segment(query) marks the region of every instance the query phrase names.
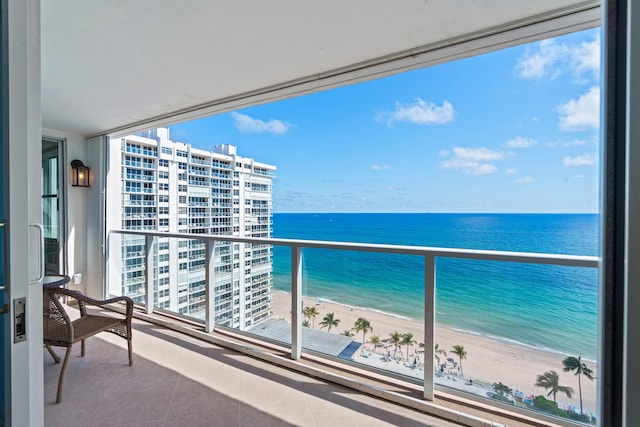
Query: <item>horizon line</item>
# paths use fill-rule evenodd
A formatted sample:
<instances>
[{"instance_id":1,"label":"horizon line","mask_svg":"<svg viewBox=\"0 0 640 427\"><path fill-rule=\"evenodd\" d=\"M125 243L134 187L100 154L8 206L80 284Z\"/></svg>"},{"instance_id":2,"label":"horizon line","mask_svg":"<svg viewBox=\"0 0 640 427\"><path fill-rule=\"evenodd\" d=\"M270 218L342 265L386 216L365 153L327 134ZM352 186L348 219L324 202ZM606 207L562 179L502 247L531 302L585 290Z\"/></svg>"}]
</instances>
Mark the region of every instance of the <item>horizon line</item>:
<instances>
[{"instance_id":1,"label":"horizon line","mask_svg":"<svg viewBox=\"0 0 640 427\"><path fill-rule=\"evenodd\" d=\"M272 213L274 214L448 214L490 215L600 215L600 212L387 212L383 211L377 212L311 212L289 211L281 211Z\"/></svg>"}]
</instances>

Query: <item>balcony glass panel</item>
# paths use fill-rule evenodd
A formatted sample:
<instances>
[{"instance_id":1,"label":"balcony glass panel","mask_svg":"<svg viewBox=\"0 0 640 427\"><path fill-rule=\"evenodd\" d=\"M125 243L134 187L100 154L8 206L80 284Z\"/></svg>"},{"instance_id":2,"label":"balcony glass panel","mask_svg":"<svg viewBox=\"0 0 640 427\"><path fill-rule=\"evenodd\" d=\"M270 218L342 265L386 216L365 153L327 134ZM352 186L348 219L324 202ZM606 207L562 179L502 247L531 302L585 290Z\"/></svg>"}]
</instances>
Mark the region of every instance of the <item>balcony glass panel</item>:
<instances>
[{"instance_id":1,"label":"balcony glass panel","mask_svg":"<svg viewBox=\"0 0 640 427\"><path fill-rule=\"evenodd\" d=\"M420 256L306 248L303 252L303 293L304 297L303 318L306 326L303 330L303 348L329 356L406 377L422 380L424 375L422 355L424 344L424 258Z\"/></svg>"},{"instance_id":2,"label":"balcony glass panel","mask_svg":"<svg viewBox=\"0 0 640 427\"><path fill-rule=\"evenodd\" d=\"M595 420L597 377L597 295L598 272L596 268L588 268L492 261L448 259L437 259L437 292L435 343L439 346L434 352L435 383L445 389L453 389L512 406L587 422ZM583 375L579 383L573 370L565 371L565 360L578 357L593 374L593 381ZM549 394L553 387L538 380L539 376L554 377L559 388L556 396ZM580 410L580 391L584 410ZM573 388L567 395L565 387Z\"/></svg>"}]
</instances>

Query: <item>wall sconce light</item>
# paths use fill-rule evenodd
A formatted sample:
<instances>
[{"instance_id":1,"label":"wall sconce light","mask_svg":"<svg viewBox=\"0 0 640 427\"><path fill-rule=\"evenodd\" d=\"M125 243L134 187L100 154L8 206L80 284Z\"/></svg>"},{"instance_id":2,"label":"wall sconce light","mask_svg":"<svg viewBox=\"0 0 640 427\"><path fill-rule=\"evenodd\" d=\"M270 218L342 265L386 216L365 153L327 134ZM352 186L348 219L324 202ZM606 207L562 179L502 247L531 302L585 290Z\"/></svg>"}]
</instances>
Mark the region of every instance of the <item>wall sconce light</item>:
<instances>
[{"instance_id":1,"label":"wall sconce light","mask_svg":"<svg viewBox=\"0 0 640 427\"><path fill-rule=\"evenodd\" d=\"M90 168L84 165L82 161L78 160L74 160L71 162L72 172L72 186L77 187L90 187L89 180L89 176Z\"/></svg>"}]
</instances>

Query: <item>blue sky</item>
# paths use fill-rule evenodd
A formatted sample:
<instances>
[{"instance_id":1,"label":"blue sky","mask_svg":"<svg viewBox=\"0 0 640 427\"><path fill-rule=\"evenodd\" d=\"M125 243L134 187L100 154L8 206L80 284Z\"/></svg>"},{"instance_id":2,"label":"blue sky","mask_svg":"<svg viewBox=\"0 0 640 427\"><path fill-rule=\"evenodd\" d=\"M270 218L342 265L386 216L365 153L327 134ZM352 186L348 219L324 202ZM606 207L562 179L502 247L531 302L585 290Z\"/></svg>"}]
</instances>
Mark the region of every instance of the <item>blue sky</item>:
<instances>
[{"instance_id":1,"label":"blue sky","mask_svg":"<svg viewBox=\"0 0 640 427\"><path fill-rule=\"evenodd\" d=\"M239 155L277 166L273 190L273 212L598 212L599 164L600 32L595 29L350 86L170 126L172 140L191 143L195 147L206 149L225 143L237 145Z\"/></svg>"}]
</instances>

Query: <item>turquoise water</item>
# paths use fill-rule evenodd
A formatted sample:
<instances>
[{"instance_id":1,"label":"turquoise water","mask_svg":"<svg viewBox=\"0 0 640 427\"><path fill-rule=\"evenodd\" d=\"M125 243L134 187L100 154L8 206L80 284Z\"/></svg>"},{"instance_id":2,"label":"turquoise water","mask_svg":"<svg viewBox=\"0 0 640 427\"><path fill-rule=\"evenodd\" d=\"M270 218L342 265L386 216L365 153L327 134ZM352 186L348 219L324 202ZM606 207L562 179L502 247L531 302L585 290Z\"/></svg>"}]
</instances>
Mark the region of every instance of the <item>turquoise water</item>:
<instances>
[{"instance_id":1,"label":"turquoise water","mask_svg":"<svg viewBox=\"0 0 640 427\"><path fill-rule=\"evenodd\" d=\"M597 340L597 269L533 265L517 263L437 259L436 322L449 327L538 348L595 359ZM548 253L595 256L598 252L598 215L585 214L274 214L274 237L338 241ZM303 251L304 292L307 296L359 307L364 307L419 320L424 317L423 271L424 262L422 257L311 249ZM288 248L274 247L274 289L290 292L290 252Z\"/></svg>"}]
</instances>

